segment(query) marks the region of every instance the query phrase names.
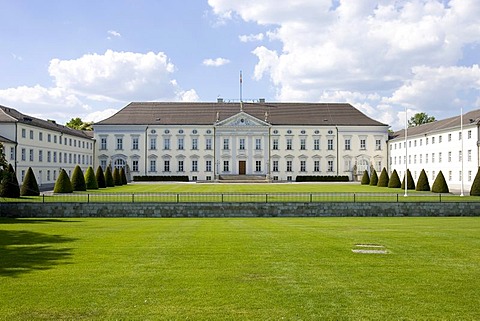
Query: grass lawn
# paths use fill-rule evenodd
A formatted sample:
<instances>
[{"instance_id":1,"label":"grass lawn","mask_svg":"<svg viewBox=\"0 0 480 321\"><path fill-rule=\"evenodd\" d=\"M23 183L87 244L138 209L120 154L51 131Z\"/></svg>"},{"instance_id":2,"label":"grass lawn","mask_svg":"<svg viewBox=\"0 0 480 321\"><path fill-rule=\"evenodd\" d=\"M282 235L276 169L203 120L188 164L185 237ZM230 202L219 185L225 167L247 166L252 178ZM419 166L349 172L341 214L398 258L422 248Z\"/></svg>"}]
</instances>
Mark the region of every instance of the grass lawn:
<instances>
[{"instance_id":1,"label":"grass lawn","mask_svg":"<svg viewBox=\"0 0 480 321\"><path fill-rule=\"evenodd\" d=\"M480 316L480 218L322 218L148 219L0 219L0 320L90 320L94 319L151 320L226 320L317 320L321 319L434 320L474 320ZM351 252L358 249L381 250L388 254L365 254ZM361 248L357 244L370 245Z\"/></svg>"}]
</instances>

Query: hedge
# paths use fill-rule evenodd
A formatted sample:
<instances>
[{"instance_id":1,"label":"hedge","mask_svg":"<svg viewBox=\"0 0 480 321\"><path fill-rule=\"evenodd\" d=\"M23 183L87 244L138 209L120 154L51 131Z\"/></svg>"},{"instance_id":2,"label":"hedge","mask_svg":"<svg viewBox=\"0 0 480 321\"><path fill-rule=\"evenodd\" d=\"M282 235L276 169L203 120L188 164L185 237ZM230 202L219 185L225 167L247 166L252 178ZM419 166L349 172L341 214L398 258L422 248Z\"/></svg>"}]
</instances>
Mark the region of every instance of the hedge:
<instances>
[{"instance_id":1,"label":"hedge","mask_svg":"<svg viewBox=\"0 0 480 321\"><path fill-rule=\"evenodd\" d=\"M85 174L85 180L86 188L89 189L96 189L100 188L98 186L97 180L94 173L93 169L90 165L87 170ZM103 176L103 173L102 174Z\"/></svg>"},{"instance_id":2,"label":"hedge","mask_svg":"<svg viewBox=\"0 0 480 321\"><path fill-rule=\"evenodd\" d=\"M437 193L449 193L449 189L443 174L442 171L440 171L437 176L433 184L432 188L432 192Z\"/></svg>"},{"instance_id":3,"label":"hedge","mask_svg":"<svg viewBox=\"0 0 480 321\"><path fill-rule=\"evenodd\" d=\"M0 182L0 197L13 198L20 198L20 190L16 174L11 164L9 164L8 169L1 171Z\"/></svg>"},{"instance_id":4,"label":"hedge","mask_svg":"<svg viewBox=\"0 0 480 321\"><path fill-rule=\"evenodd\" d=\"M296 178L296 182L349 182L349 176L329 176L309 175L305 175L301 176L297 176Z\"/></svg>"},{"instance_id":5,"label":"hedge","mask_svg":"<svg viewBox=\"0 0 480 321\"><path fill-rule=\"evenodd\" d=\"M188 176L133 176L133 181L141 182L142 181L173 181L188 182L189 180Z\"/></svg>"},{"instance_id":6,"label":"hedge","mask_svg":"<svg viewBox=\"0 0 480 321\"><path fill-rule=\"evenodd\" d=\"M374 168L371 172L370 179L370 185L373 186L377 186L378 182L378 177L377 173L375 169Z\"/></svg>"},{"instance_id":7,"label":"hedge","mask_svg":"<svg viewBox=\"0 0 480 321\"><path fill-rule=\"evenodd\" d=\"M98 188L106 188L107 186L106 187L105 175L101 166L98 166L95 176L95 177L97 181Z\"/></svg>"},{"instance_id":8,"label":"hedge","mask_svg":"<svg viewBox=\"0 0 480 321\"><path fill-rule=\"evenodd\" d=\"M377 186L380 187L388 187L389 181L389 177L386 169L385 166L382 170L382 171L378 180Z\"/></svg>"},{"instance_id":9,"label":"hedge","mask_svg":"<svg viewBox=\"0 0 480 321\"><path fill-rule=\"evenodd\" d=\"M397 171L395 170L393 171L388 184L388 188L400 188L401 186L401 184Z\"/></svg>"},{"instance_id":10,"label":"hedge","mask_svg":"<svg viewBox=\"0 0 480 321\"><path fill-rule=\"evenodd\" d=\"M113 179L115 186L119 186L123 185L121 175L120 177L120 172L118 168L116 166L113 171Z\"/></svg>"},{"instance_id":11,"label":"hedge","mask_svg":"<svg viewBox=\"0 0 480 321\"><path fill-rule=\"evenodd\" d=\"M62 169L59 175L55 184L54 191L54 193L72 193L73 191L72 185L70 179L68 175L64 169Z\"/></svg>"},{"instance_id":12,"label":"hedge","mask_svg":"<svg viewBox=\"0 0 480 321\"><path fill-rule=\"evenodd\" d=\"M415 183L411 174L410 170L407 170L407 189L410 190L415 190ZM401 189L405 189L405 175L404 177L401 185Z\"/></svg>"},{"instance_id":13,"label":"hedge","mask_svg":"<svg viewBox=\"0 0 480 321\"><path fill-rule=\"evenodd\" d=\"M362 185L369 185L370 183L370 178L367 170L365 170L362 177L361 184Z\"/></svg>"},{"instance_id":14,"label":"hedge","mask_svg":"<svg viewBox=\"0 0 480 321\"><path fill-rule=\"evenodd\" d=\"M106 170L105 171L105 177L106 187L114 187L115 185L115 184L112 173L110 166L107 166Z\"/></svg>"},{"instance_id":15,"label":"hedge","mask_svg":"<svg viewBox=\"0 0 480 321\"><path fill-rule=\"evenodd\" d=\"M122 185L127 185L128 182L127 181L125 170L123 167L120 170L120 174L122 182Z\"/></svg>"},{"instance_id":16,"label":"hedge","mask_svg":"<svg viewBox=\"0 0 480 321\"><path fill-rule=\"evenodd\" d=\"M86 184L83 172L80 167L79 165L76 165L72 174L71 183L74 192L75 191L86 191Z\"/></svg>"},{"instance_id":17,"label":"hedge","mask_svg":"<svg viewBox=\"0 0 480 321\"><path fill-rule=\"evenodd\" d=\"M417 191L430 191L430 187L427 175L424 169L422 169L422 170L417 181L416 190Z\"/></svg>"},{"instance_id":18,"label":"hedge","mask_svg":"<svg viewBox=\"0 0 480 321\"><path fill-rule=\"evenodd\" d=\"M40 194L39 188L33 171L31 167L29 167L25 175L23 183L20 190L20 195L23 196L39 196Z\"/></svg>"}]
</instances>

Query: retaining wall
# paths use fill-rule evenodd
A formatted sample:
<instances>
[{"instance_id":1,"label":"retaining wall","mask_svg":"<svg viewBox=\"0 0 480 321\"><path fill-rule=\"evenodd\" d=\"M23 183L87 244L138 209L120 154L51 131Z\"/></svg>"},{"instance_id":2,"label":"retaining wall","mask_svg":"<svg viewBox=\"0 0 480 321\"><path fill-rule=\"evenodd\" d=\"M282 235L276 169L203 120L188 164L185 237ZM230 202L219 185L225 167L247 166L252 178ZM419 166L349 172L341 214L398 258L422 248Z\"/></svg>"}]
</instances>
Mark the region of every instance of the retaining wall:
<instances>
[{"instance_id":1,"label":"retaining wall","mask_svg":"<svg viewBox=\"0 0 480 321\"><path fill-rule=\"evenodd\" d=\"M301 217L369 216L480 216L480 203L350 203L328 202L326 203L179 203L47 203L0 203L0 217L40 217L44 218L57 217L292 217L296 216Z\"/></svg>"}]
</instances>

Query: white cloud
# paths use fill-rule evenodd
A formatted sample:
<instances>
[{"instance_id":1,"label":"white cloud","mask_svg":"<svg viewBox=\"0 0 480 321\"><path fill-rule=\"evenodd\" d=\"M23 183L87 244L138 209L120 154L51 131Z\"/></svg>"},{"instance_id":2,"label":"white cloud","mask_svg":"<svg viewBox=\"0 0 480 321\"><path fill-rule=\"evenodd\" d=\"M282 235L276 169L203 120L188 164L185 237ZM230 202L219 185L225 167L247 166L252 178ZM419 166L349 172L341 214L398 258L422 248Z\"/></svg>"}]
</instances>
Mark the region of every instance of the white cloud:
<instances>
[{"instance_id":1,"label":"white cloud","mask_svg":"<svg viewBox=\"0 0 480 321\"><path fill-rule=\"evenodd\" d=\"M239 36L239 40L242 42L247 42L262 41L264 38L264 34L262 33L257 33L259 34L241 35Z\"/></svg>"},{"instance_id":2,"label":"white cloud","mask_svg":"<svg viewBox=\"0 0 480 321\"><path fill-rule=\"evenodd\" d=\"M204 59L203 61L203 65L207 66L216 67L222 66L231 62L229 60L225 58L220 58L212 59L208 58L210 59Z\"/></svg>"},{"instance_id":3,"label":"white cloud","mask_svg":"<svg viewBox=\"0 0 480 321\"><path fill-rule=\"evenodd\" d=\"M106 32L109 36L106 38L110 40L113 38L111 37L121 38L121 34L118 32L114 30L110 30Z\"/></svg>"},{"instance_id":4,"label":"white cloud","mask_svg":"<svg viewBox=\"0 0 480 321\"><path fill-rule=\"evenodd\" d=\"M108 109L96 111L88 114L83 118L83 121L88 122L98 122L107 118L113 115L118 111L117 109L109 108Z\"/></svg>"},{"instance_id":5,"label":"white cloud","mask_svg":"<svg viewBox=\"0 0 480 321\"><path fill-rule=\"evenodd\" d=\"M463 57L463 48L480 41L480 0L403 0L339 1L337 6L332 6L332 0L304 0L292 2L280 2L273 0L246 0L241 2L228 0L208 0L213 12L220 15L226 11L248 22L256 23L265 27L268 38L282 41L282 50L259 46L251 52L259 59L254 70L254 79L258 80L267 76L276 89L278 100L320 101L338 98L330 93L358 93L366 95L364 100L349 96L358 107L374 118L391 119L394 127L399 125L398 114L402 112L405 105L413 111L425 111L439 118L451 114L451 108L459 104L475 108L480 91L478 87L478 66L457 66ZM380 99L368 100L371 93Z\"/></svg>"}]
</instances>

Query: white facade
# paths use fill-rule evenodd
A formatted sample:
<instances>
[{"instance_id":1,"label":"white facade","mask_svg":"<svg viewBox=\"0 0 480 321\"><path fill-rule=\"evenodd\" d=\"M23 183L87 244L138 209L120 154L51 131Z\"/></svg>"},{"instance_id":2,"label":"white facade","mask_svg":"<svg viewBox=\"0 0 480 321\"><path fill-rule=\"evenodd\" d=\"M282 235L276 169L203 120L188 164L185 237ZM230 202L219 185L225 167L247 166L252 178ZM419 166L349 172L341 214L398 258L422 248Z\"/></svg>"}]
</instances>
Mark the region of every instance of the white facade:
<instances>
[{"instance_id":1,"label":"white facade","mask_svg":"<svg viewBox=\"0 0 480 321\"><path fill-rule=\"evenodd\" d=\"M389 141L389 165L390 173L396 170L401 180L404 176L407 166L416 182L423 168L425 170L431 187L439 172L442 171L450 190L456 192L461 192L463 188L465 194L469 193L472 184L480 164L479 155L479 122L480 110L469 112L463 116L463 130L461 131L460 116L407 129L407 142L403 131L399 132L399 136Z\"/></svg>"}]
</instances>

